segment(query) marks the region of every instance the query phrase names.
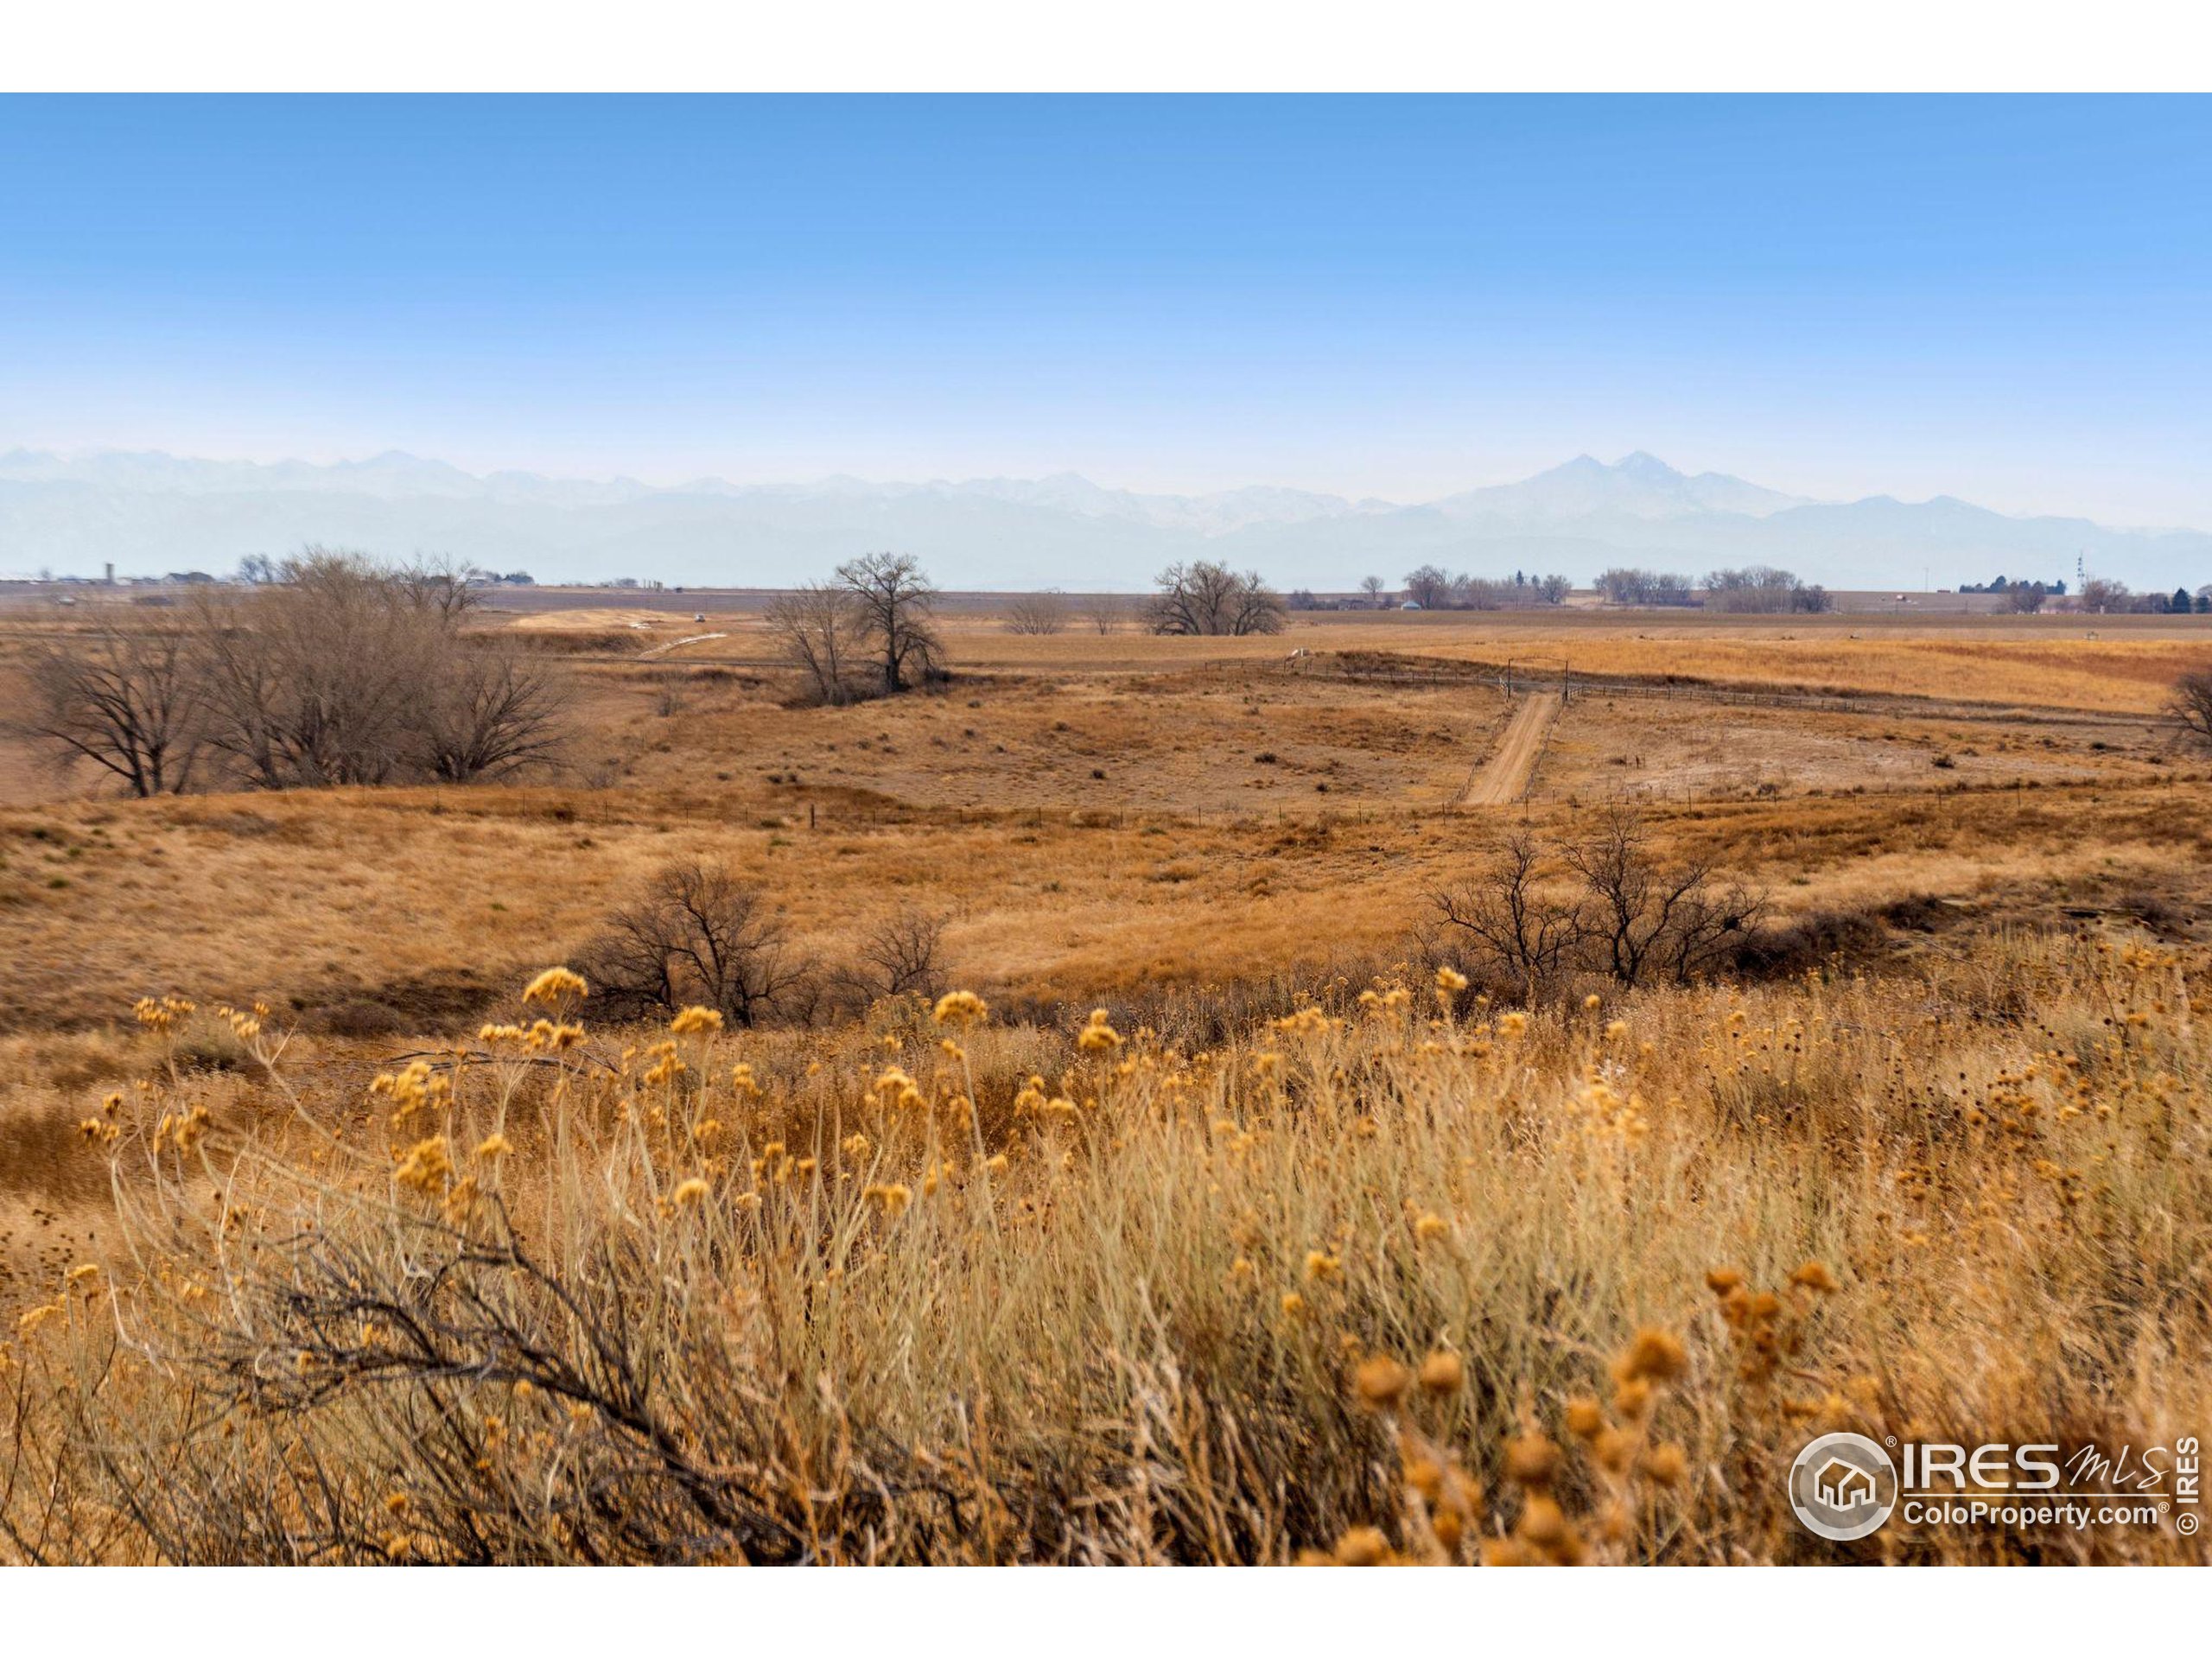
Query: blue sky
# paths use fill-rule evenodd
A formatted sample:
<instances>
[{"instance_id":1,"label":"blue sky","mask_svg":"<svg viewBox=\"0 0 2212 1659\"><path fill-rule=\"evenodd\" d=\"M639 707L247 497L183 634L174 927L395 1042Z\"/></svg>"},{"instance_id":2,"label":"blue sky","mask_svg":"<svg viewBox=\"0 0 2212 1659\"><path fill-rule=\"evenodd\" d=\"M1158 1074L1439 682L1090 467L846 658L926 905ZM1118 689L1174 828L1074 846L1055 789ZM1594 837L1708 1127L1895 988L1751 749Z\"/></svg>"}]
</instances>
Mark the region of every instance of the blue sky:
<instances>
[{"instance_id":1,"label":"blue sky","mask_svg":"<svg viewBox=\"0 0 2212 1659\"><path fill-rule=\"evenodd\" d=\"M1585 450L1609 458L1635 448L1821 496L1950 492L2008 511L2075 511L2113 523L2212 523L2212 101L2063 99L0 99L0 445L332 460L398 448L469 466L675 479L1033 474L1073 468L1108 484L1191 490L1267 481L1408 500L1518 476Z\"/></svg>"}]
</instances>

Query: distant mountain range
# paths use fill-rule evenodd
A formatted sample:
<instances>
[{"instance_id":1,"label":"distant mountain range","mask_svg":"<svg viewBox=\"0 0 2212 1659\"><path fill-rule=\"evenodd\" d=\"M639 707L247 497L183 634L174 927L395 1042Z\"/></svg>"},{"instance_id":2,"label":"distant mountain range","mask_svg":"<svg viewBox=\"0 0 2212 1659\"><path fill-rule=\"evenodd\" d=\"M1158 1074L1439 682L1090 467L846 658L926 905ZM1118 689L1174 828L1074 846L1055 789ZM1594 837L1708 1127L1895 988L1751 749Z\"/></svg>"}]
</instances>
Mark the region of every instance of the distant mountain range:
<instances>
[{"instance_id":1,"label":"distant mountain range","mask_svg":"<svg viewBox=\"0 0 2212 1659\"><path fill-rule=\"evenodd\" d=\"M1346 591L1370 573L1392 584L1424 563L1485 575L1560 571L1584 583L1606 566L1637 563L1697 576L1712 567L1760 562L1841 588L1948 587L1995 576L2070 581L2076 562L2149 591L2212 582L2212 535L2195 530L2115 530L2074 518L2011 518L1952 498L1821 503L1711 472L1689 476L1640 451L1609 465L1586 455L1526 480L1411 505L1262 486L1189 497L1107 489L1071 473L1041 479L884 483L839 477L806 485L741 486L710 478L671 486L501 472L482 476L396 452L359 462L264 464L120 453L69 458L22 450L0 455L0 574L96 574L109 562L124 574L232 570L246 554L281 555L314 543L397 556L434 552L556 582L628 577L695 586L775 587L821 575L855 553L887 549L915 553L948 588L1137 589L1169 562L1205 556L1256 569L1280 588Z\"/></svg>"}]
</instances>

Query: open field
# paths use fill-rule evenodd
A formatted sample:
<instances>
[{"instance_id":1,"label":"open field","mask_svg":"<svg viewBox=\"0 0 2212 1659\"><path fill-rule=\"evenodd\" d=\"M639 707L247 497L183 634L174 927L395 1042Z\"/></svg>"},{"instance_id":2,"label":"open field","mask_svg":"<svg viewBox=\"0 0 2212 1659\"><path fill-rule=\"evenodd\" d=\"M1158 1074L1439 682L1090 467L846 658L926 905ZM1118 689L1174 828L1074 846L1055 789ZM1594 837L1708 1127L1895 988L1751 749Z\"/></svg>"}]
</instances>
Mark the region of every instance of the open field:
<instances>
[{"instance_id":1,"label":"open field","mask_svg":"<svg viewBox=\"0 0 2212 1659\"><path fill-rule=\"evenodd\" d=\"M944 690L834 708L797 707L757 606L612 595L486 618L572 677L576 730L557 770L522 782L115 798L0 741L0 1392L51 1449L0 1471L0 1553L134 1559L1279 1559L1368 1544L1414 1558L1542 1555L1643 1560L2202 1559L2177 1535L1885 1533L1846 1553L1795 1532L1774 1482L1808 1427L2138 1445L2212 1427L2212 1188L2207 1188L2212 761L2157 715L2172 679L2212 661L2212 623L2189 618L1331 614L1255 640L1010 632L983 608L947 608ZM477 1030L522 1015L521 985L578 953L658 869L726 864L780 917L793 957L841 969L899 913L944 918L931 988L977 992L988 1021L936 1025L912 995L718 1035L623 1026L575 1001L586 1036L549 1051ZM1524 1000L1440 924L1433 895L1479 880L1511 831L1566 848L1624 802L1657 860L1699 862L1761 896L1755 930L1686 982L1621 983L1586 963ZM397 1313L273 1288L359 1277L375 1300L435 1264L474 1295L395 1361ZM1454 1355L1460 1381L1401 1402L1362 1359ZM473 1057L418 1101L368 1092L371 1077L460 1049ZM653 1288L624 1365L590 1361L603 1308ZM1648 1327L1680 1344L1618 1405L1605 1367ZM1756 1319L1703 1285L1725 1268L1779 1300ZM378 1384L378 1375L468 1376L429 1427L423 1383ZM1567 1432L1567 1402L1592 1392L1618 1442ZM1566 1448L1541 1480L1505 1448L1542 1432ZM83 1459L126 1424L146 1433L144 1462ZM0 645L68 624L41 613L0 621ZM1800 1346L1762 1372L1758 1321ZM131 1005L166 996L197 1006L142 1025ZM1094 1007L1116 1040L1078 1041Z\"/></svg>"}]
</instances>

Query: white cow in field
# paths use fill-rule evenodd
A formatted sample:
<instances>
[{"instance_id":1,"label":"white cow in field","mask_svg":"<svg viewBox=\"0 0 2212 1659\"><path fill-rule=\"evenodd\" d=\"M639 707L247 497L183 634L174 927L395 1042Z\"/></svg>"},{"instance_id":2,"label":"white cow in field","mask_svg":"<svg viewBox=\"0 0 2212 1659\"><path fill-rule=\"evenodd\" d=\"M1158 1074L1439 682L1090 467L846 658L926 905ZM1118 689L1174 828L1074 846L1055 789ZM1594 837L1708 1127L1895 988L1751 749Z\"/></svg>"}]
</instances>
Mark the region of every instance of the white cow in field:
<instances>
[{"instance_id":1,"label":"white cow in field","mask_svg":"<svg viewBox=\"0 0 2212 1659\"><path fill-rule=\"evenodd\" d=\"M1294 663L1300 659L1309 658L1312 652L1306 648L1298 648L1290 652L1285 659L1287 663Z\"/></svg>"}]
</instances>

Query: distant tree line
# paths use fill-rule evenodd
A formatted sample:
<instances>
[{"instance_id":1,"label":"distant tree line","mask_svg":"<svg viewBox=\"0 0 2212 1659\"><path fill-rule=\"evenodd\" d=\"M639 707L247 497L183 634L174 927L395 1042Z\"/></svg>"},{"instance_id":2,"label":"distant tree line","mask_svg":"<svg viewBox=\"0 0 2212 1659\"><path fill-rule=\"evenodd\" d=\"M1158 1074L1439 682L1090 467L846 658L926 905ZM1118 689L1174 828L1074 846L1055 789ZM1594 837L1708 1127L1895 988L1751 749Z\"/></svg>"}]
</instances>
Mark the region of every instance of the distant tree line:
<instances>
[{"instance_id":1,"label":"distant tree line","mask_svg":"<svg viewBox=\"0 0 2212 1659\"><path fill-rule=\"evenodd\" d=\"M1673 573L1656 572L1637 568L1613 568L1601 573L1594 583L1599 594L1606 603L1642 607L1689 607L1697 602L1689 578Z\"/></svg>"},{"instance_id":2,"label":"distant tree line","mask_svg":"<svg viewBox=\"0 0 2212 1659\"><path fill-rule=\"evenodd\" d=\"M1833 609L1833 601L1822 586L1803 582L1793 572L1770 566L1757 565L1716 570L1707 575L1701 585L1702 602L1708 608L1738 613L1819 613Z\"/></svg>"},{"instance_id":3,"label":"distant tree line","mask_svg":"<svg viewBox=\"0 0 2212 1659\"><path fill-rule=\"evenodd\" d=\"M2062 579L2046 584L2039 581L2012 581L2000 574L1987 582L1961 584L1957 591L1961 594L2017 594L2024 590L2037 592L2046 596L2065 596L2068 584Z\"/></svg>"},{"instance_id":4,"label":"distant tree line","mask_svg":"<svg viewBox=\"0 0 2212 1659\"><path fill-rule=\"evenodd\" d=\"M1619 566L1601 573L1594 585L1601 599L1611 604L1643 607L1695 607L1738 613L1820 613L1833 609L1833 599L1821 585L1806 583L1792 572L1770 566L1757 565L1712 570L1695 586L1685 575Z\"/></svg>"},{"instance_id":5,"label":"distant tree line","mask_svg":"<svg viewBox=\"0 0 2212 1659\"><path fill-rule=\"evenodd\" d=\"M2177 588L2171 594L2133 593L2126 582L2110 578L2091 577L2082 585L2079 609L2093 614L2173 614L2212 613L2212 583L2200 588L2193 595L2184 588Z\"/></svg>"},{"instance_id":6,"label":"distant tree line","mask_svg":"<svg viewBox=\"0 0 2212 1659\"><path fill-rule=\"evenodd\" d=\"M1562 575L1532 575L1519 570L1510 578L1480 578L1463 573L1452 573L1433 564L1426 564L1407 574L1404 579L1407 599L1426 610L1464 610L1489 611L1561 604L1572 592L1572 582Z\"/></svg>"},{"instance_id":7,"label":"distant tree line","mask_svg":"<svg viewBox=\"0 0 2212 1659\"><path fill-rule=\"evenodd\" d=\"M109 613L30 644L26 664L27 706L12 723L63 766L93 766L138 797L181 792L194 787L289 788L414 782L480 783L511 777L556 760L566 731L566 690L550 666L524 657L512 643L463 627L476 601L468 573L446 563L385 566L358 554L312 549L241 588L203 586L178 610Z\"/></svg>"}]
</instances>

